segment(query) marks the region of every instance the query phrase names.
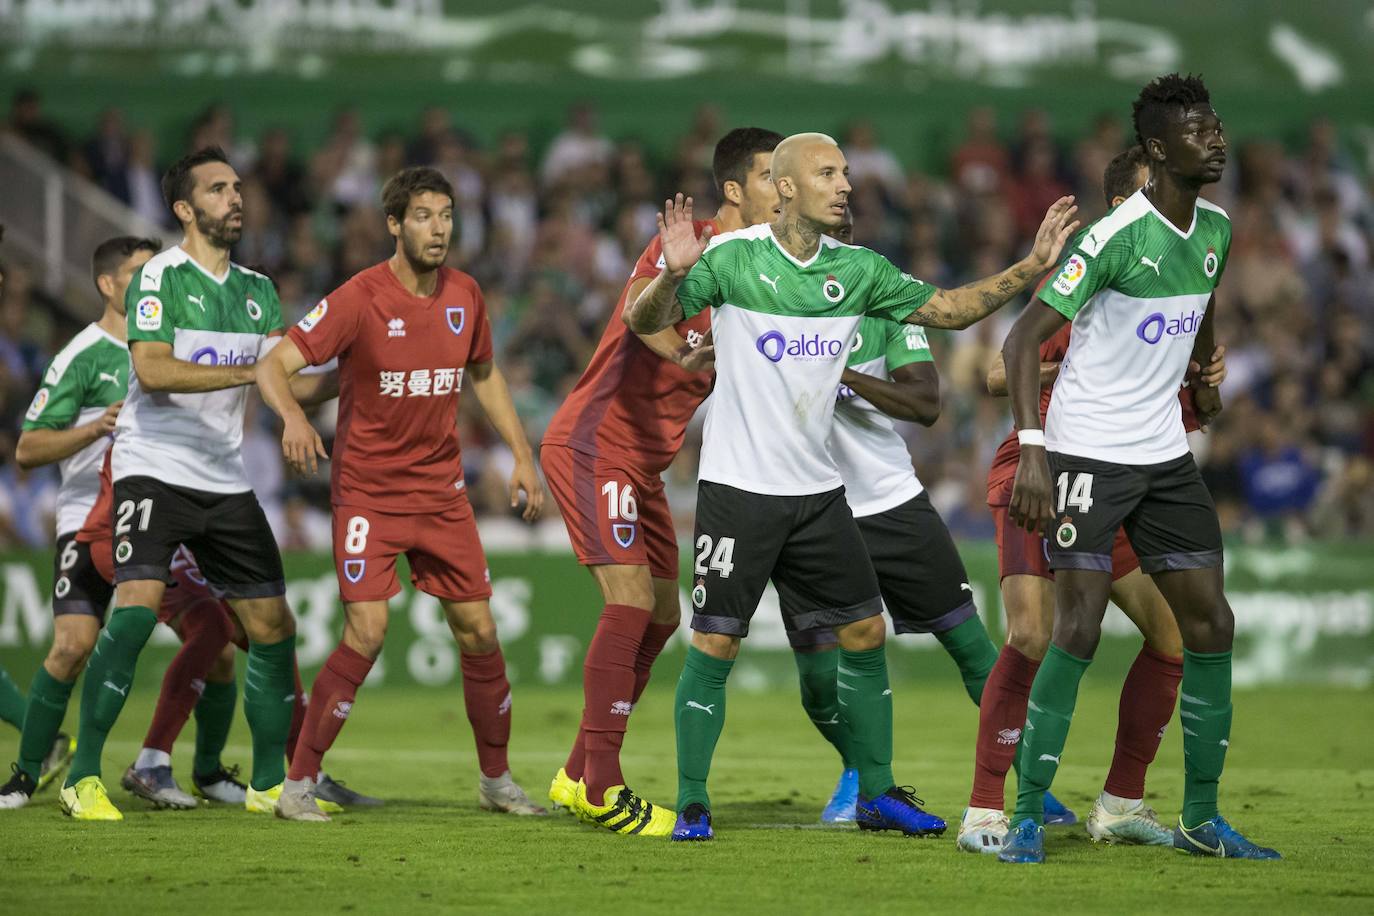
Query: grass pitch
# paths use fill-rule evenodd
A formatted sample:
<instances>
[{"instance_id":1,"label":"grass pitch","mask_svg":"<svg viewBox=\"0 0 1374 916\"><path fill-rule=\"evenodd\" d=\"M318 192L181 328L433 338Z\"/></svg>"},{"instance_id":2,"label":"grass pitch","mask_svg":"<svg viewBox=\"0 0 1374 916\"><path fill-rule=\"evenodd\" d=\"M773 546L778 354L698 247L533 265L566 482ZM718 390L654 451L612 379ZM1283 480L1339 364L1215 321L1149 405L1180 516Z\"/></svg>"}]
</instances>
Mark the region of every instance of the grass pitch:
<instances>
[{"instance_id":1,"label":"grass pitch","mask_svg":"<svg viewBox=\"0 0 1374 916\"><path fill-rule=\"evenodd\" d=\"M1015 868L955 850L952 831L970 787L976 713L952 677L949 683L904 688L897 693L896 773L952 825L939 841L816 827L840 766L806 720L793 693L733 693L711 780L718 840L707 845L618 837L585 828L567 816L523 820L484 813L475 804L475 758L459 695L450 691L390 688L364 692L327 766L334 776L390 801L383 809L346 814L325 825L292 824L221 808L162 813L127 795L117 785L149 719L154 692L142 689L130 702L106 750L105 778L127 819L117 824L78 824L62 816L51 787L21 811L0 813L4 911L16 913L178 913L645 912L678 909L764 913L911 912L914 908L1046 911L1374 912L1374 870L1365 833L1374 812L1374 717L1370 693L1316 688L1237 692L1235 726L1223 790L1223 810L1243 832L1282 851L1285 862L1257 863L1193 859L1166 849L1096 847L1080 827L1051 830L1046 866ZM516 691L512 762L517 780L541 799L575 729L581 694L527 687ZM1085 818L1110 761L1117 686L1088 674L1055 791ZM634 715L624 757L627 777L649 799L671 805L676 790L670 692L678 662L670 657ZM1150 799L1166 821L1175 818L1181 799L1181 743L1174 723L1151 773ZM247 727L239 718L226 760L248 763ZM188 789L192 722L175 755L176 770Z\"/></svg>"}]
</instances>

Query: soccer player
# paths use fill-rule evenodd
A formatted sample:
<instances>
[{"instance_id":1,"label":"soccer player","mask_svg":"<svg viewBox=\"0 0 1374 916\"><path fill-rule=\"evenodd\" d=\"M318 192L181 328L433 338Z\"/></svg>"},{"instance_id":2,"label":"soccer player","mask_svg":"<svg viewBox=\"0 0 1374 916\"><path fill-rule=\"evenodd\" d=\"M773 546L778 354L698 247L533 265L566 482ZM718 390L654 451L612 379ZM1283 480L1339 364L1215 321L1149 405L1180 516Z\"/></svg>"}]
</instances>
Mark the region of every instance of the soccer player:
<instances>
[{"instance_id":1,"label":"soccer player","mask_svg":"<svg viewBox=\"0 0 1374 916\"><path fill-rule=\"evenodd\" d=\"M49 762L65 765L71 758L73 740L60 730L73 686L94 646L114 589L99 574L89 548L75 537L98 497L99 473L127 387L129 365L126 338L124 296L131 277L162 247L157 240L122 236L101 242L92 255L93 281L104 305L100 319L86 326L51 361L25 417L15 456L17 464L27 469L57 462L60 476L53 575L53 641L48 653L32 680L27 705L20 710L21 740L12 778L0 790L0 809L22 807L38 789L43 788L59 772Z\"/></svg>"},{"instance_id":2,"label":"soccer player","mask_svg":"<svg viewBox=\"0 0 1374 916\"><path fill-rule=\"evenodd\" d=\"M977 614L964 566L947 528L913 470L908 447L891 422L893 418L932 426L940 414L939 378L923 327L874 318L863 318L837 392L834 421L828 445L844 482L846 500L861 532L896 633L933 633L958 667L965 689L976 706L998 652ZM833 795L820 816L823 823L847 823L855 820L859 777L851 764L847 733L840 720L838 677L839 646L830 626L797 631L792 625L801 597L783 583L778 587L782 610L799 675L803 705L816 729L837 749L845 766ZM845 222L833 234L848 245L852 236L852 218L847 210Z\"/></svg>"},{"instance_id":3,"label":"soccer player","mask_svg":"<svg viewBox=\"0 0 1374 916\"><path fill-rule=\"evenodd\" d=\"M1223 174L1228 143L1201 78L1169 74L1146 85L1133 106L1137 140L1149 155L1150 179L1143 189L1088 227L1057 273L1015 323L1002 350L1021 450L1009 512L1022 527L1049 532L1050 568L1056 572L1053 639L1031 687L1014 825L998 859L1014 863L1044 862L1041 800L1059 765L1081 679L1095 651L1111 586L1112 543L1123 522L1131 546L1174 612L1184 645L1180 711L1185 755L1184 805L1172 841L1177 850L1229 858L1276 859L1279 853L1246 840L1218 813L1217 792L1230 733L1233 615L1223 592L1222 544L1217 514L1184 437L1177 392L1191 361L1202 362L1213 350L1214 291L1223 273L1232 231L1226 214L1198 194ZM1058 377L1043 429L1039 419L1039 345L1072 319L1076 327ZM1194 394L1199 423L1207 423L1222 407L1217 389L1203 385Z\"/></svg>"},{"instance_id":4,"label":"soccer player","mask_svg":"<svg viewBox=\"0 0 1374 916\"><path fill-rule=\"evenodd\" d=\"M383 209L396 245L393 257L352 277L318 304L257 369L264 400L284 419L283 452L296 471L314 473L325 448L288 389L288 379L306 366L340 358L340 417L331 472L335 560L345 615L343 637L314 682L302 732L278 806L279 816L304 820L328 820L315 803L315 781L323 757L341 730L361 685L382 649L390 599L401 590L396 575L397 556L405 553L415 587L439 599L460 650L465 706L474 731L480 768L478 799L484 809L527 815L545 814L511 778L507 757L512 697L489 603L490 577L466 491L456 425L459 396L464 378L516 459L508 489L513 509L525 493L524 520L534 522L542 509L543 493L532 454L503 377L493 362L491 331L481 290L469 275L444 266L453 230L453 191L441 172L411 167L390 178L383 190Z\"/></svg>"},{"instance_id":5,"label":"soccer player","mask_svg":"<svg viewBox=\"0 0 1374 916\"><path fill-rule=\"evenodd\" d=\"M654 333L712 307L717 380L705 427L696 523L693 640L676 695L680 811L672 838L703 841L713 836L705 781L724 719L725 683L760 596L769 578L800 595L794 622L800 630L823 624L834 627L839 642L842 707L859 776L858 825L867 829L898 829L911 835L928 831L930 822L910 792L897 787L891 771L892 710L887 678L879 585L844 497L839 472L826 447L838 383L861 318L867 315L936 326L965 327L998 309L1052 263L1073 227L1071 198L1056 201L1040 230L1032 255L1000 274L948 292L913 279L868 249L845 245L825 234L842 224L850 188L843 153L830 137L813 133L788 137L775 149L771 172L783 206L777 222L715 236L693 231L690 199L669 201L660 219L665 269L622 314L635 333Z\"/></svg>"},{"instance_id":6,"label":"soccer player","mask_svg":"<svg viewBox=\"0 0 1374 916\"><path fill-rule=\"evenodd\" d=\"M584 708L580 727L570 755L551 783L550 800L579 813L587 823L627 835L668 836L674 823L674 812L643 800L627 787L618 759L630 713L648 681L653 662L679 622L677 537L660 477L680 449L688 422L712 386L708 312L643 338L629 332L619 315L663 268L661 245L657 235L638 259L589 366L550 423L541 448L542 465L554 500L558 503L579 562L587 566L602 592L604 607L584 662ZM750 127L730 131L716 144L712 171L722 203L713 221L698 221L693 230L731 231L771 220L778 208L778 194L770 179L771 153L783 137L771 131Z\"/></svg>"},{"instance_id":7,"label":"soccer player","mask_svg":"<svg viewBox=\"0 0 1374 916\"><path fill-rule=\"evenodd\" d=\"M270 279L231 262L229 249L243 231L240 180L220 149L206 147L176 161L162 177L163 197L185 232L181 244L152 257L129 284L126 300L133 377L117 421L112 455L116 605L91 656L83 688L77 750L60 800L65 812L82 821L120 819L100 779L102 748L131 688L137 657L156 623L171 560L181 544L192 549L206 578L220 590L244 626L250 643L244 705L254 744L253 769L244 804L249 811L272 812L284 773L284 754L295 701L294 621L285 599L281 558L268 523L246 477L241 454L244 411L254 364L283 332L279 300Z\"/></svg>"},{"instance_id":8,"label":"soccer player","mask_svg":"<svg viewBox=\"0 0 1374 916\"><path fill-rule=\"evenodd\" d=\"M1014 429L999 447L988 474L988 499L996 525L1002 595L1008 622L1008 638L989 677L988 702L980 719L973 789L959 829L958 847L968 852L997 853L1010 826L1002 806L1006 771L1012 766L1025 721L1030 685L1050 642L1053 613L1053 580L1043 539L1014 525L1007 510L1020 449ZM1115 753L1104 787L1087 821L1088 834L1096 841L1168 846L1173 832L1159 823L1153 810L1144 804L1145 771L1154 758L1173 709L1182 672L1182 643L1171 611L1152 581L1139 571L1139 561L1119 528L1112 547L1112 599L1145 635L1145 643L1123 685ZM1146 183L1149 174L1145 150L1137 145L1115 156L1104 172L1103 187L1108 209L1116 207ZM1072 325L1067 324L1040 347L1041 419L1049 406L1053 383L1069 344ZM1217 387L1225 377L1224 348L1219 347L1201 379L1206 384ZM1000 355L988 375L988 390L995 396L1006 396L1006 374ZM1179 391L1184 431L1197 429L1191 387ZM1073 822L1052 816L1047 793L1045 824Z\"/></svg>"}]
</instances>

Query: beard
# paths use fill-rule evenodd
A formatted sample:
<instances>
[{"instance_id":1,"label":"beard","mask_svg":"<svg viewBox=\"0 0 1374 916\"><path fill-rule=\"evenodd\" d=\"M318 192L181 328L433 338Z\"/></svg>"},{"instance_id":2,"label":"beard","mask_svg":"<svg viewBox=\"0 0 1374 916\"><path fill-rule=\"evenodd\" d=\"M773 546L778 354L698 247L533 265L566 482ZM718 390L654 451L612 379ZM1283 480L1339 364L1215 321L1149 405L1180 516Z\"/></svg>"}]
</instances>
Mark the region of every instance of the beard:
<instances>
[{"instance_id":1,"label":"beard","mask_svg":"<svg viewBox=\"0 0 1374 916\"><path fill-rule=\"evenodd\" d=\"M437 258L426 250L431 243L428 239L424 241L413 241L402 234L401 240L403 253L407 259L414 267L426 270L432 270L442 266L448 254L449 246L446 244L442 253Z\"/></svg>"},{"instance_id":2,"label":"beard","mask_svg":"<svg viewBox=\"0 0 1374 916\"><path fill-rule=\"evenodd\" d=\"M234 216L241 216L241 210L232 210L223 217L219 218L211 217L206 211L193 207L195 222L198 232L217 247L228 248L238 241L242 234L242 223L230 226L229 220Z\"/></svg>"}]
</instances>

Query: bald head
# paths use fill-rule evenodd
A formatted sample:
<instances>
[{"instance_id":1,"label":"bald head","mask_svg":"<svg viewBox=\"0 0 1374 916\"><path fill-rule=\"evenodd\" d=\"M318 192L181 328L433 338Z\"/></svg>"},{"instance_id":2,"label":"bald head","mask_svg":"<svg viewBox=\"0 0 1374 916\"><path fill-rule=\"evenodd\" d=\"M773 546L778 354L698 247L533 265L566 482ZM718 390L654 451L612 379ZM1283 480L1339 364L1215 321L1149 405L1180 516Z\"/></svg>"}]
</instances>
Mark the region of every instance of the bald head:
<instances>
[{"instance_id":1,"label":"bald head","mask_svg":"<svg viewBox=\"0 0 1374 916\"><path fill-rule=\"evenodd\" d=\"M772 177L781 198L784 216L801 220L827 232L843 224L850 187L847 179L848 167L843 154L835 140L824 133L809 132L788 136L774 150L772 162Z\"/></svg>"}]
</instances>

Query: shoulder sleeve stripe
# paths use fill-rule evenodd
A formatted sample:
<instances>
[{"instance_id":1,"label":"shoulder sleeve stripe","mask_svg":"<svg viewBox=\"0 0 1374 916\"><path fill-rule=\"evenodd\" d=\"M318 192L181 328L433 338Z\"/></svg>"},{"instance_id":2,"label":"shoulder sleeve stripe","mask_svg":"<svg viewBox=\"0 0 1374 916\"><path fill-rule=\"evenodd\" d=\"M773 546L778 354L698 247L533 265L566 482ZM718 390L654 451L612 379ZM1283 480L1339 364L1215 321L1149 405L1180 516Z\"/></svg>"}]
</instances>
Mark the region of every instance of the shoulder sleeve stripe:
<instances>
[{"instance_id":1,"label":"shoulder sleeve stripe","mask_svg":"<svg viewBox=\"0 0 1374 916\"><path fill-rule=\"evenodd\" d=\"M1201 208L1218 214L1229 221L1229 216L1223 208L1201 197L1198 197L1196 204Z\"/></svg>"},{"instance_id":2,"label":"shoulder sleeve stripe","mask_svg":"<svg viewBox=\"0 0 1374 916\"><path fill-rule=\"evenodd\" d=\"M709 251L727 242L762 238L769 230L768 223L723 233L716 234L711 237L705 250Z\"/></svg>"},{"instance_id":3,"label":"shoulder sleeve stripe","mask_svg":"<svg viewBox=\"0 0 1374 916\"><path fill-rule=\"evenodd\" d=\"M87 326L62 348L53 359L45 373L42 382L45 385L57 384L73 361L88 348L102 339L103 335L95 324Z\"/></svg>"},{"instance_id":4,"label":"shoulder sleeve stripe","mask_svg":"<svg viewBox=\"0 0 1374 916\"><path fill-rule=\"evenodd\" d=\"M1142 193L1138 191L1129 198L1089 227L1085 232L1079 246L1082 251L1090 257L1097 257L1112 238L1150 212L1149 206Z\"/></svg>"}]
</instances>

